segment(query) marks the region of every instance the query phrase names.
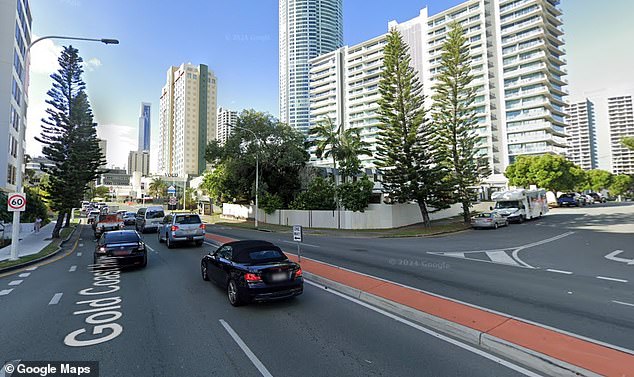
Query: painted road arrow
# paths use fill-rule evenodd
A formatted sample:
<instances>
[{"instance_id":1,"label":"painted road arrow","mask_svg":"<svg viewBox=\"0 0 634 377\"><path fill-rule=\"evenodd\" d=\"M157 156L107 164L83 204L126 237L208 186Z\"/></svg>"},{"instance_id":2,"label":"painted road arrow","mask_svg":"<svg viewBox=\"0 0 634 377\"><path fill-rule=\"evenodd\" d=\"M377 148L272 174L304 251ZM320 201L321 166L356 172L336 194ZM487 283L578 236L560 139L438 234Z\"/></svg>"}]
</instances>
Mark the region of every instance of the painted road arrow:
<instances>
[{"instance_id":1,"label":"painted road arrow","mask_svg":"<svg viewBox=\"0 0 634 377\"><path fill-rule=\"evenodd\" d=\"M617 255L618 255L624 251L622 250L616 250L612 252L605 256L606 259L612 260L618 262L626 263L629 265L634 265L634 259L629 259L617 257Z\"/></svg>"}]
</instances>

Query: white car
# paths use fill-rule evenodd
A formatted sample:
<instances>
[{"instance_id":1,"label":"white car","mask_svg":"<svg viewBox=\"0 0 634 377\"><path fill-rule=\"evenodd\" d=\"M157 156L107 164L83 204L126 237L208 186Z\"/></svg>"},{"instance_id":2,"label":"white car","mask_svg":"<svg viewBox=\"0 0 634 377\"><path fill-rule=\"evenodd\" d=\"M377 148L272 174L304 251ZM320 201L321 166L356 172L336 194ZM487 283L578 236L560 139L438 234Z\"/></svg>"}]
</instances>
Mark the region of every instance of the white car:
<instances>
[{"instance_id":1,"label":"white car","mask_svg":"<svg viewBox=\"0 0 634 377\"><path fill-rule=\"evenodd\" d=\"M591 195L585 194L586 195L582 195L584 196L586 200L586 204L593 204L595 203L595 199Z\"/></svg>"}]
</instances>

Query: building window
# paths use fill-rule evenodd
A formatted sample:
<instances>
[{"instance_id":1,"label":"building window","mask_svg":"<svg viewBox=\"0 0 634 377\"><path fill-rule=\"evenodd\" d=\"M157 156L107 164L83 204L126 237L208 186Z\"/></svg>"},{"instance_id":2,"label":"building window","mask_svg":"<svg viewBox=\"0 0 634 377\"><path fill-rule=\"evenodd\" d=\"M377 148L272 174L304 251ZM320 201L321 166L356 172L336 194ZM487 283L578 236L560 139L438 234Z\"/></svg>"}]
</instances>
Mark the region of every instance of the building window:
<instances>
[{"instance_id":1,"label":"building window","mask_svg":"<svg viewBox=\"0 0 634 377\"><path fill-rule=\"evenodd\" d=\"M11 124L16 131L20 130L19 129L19 126L20 118L18 113L12 105L11 108L11 118L10 120Z\"/></svg>"},{"instance_id":2,"label":"building window","mask_svg":"<svg viewBox=\"0 0 634 377\"><path fill-rule=\"evenodd\" d=\"M8 164L7 177L7 182L10 184L15 185L16 183L16 169L14 165Z\"/></svg>"},{"instance_id":3,"label":"building window","mask_svg":"<svg viewBox=\"0 0 634 377\"><path fill-rule=\"evenodd\" d=\"M12 87L12 93L13 97L18 105L20 105L21 101L21 91L19 87L17 82L16 82L15 78L13 78Z\"/></svg>"}]
</instances>

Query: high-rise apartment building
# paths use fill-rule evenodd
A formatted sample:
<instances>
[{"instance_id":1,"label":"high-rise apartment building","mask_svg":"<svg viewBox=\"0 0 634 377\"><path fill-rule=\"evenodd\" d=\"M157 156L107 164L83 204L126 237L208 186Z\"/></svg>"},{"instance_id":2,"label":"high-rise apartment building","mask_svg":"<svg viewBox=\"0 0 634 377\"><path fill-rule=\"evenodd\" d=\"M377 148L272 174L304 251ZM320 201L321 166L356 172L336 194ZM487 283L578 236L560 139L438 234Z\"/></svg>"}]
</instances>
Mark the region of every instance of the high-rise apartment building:
<instances>
[{"instance_id":1,"label":"high-rise apartment building","mask_svg":"<svg viewBox=\"0 0 634 377\"><path fill-rule=\"evenodd\" d=\"M280 121L288 124L298 130L307 133L309 128L310 120L309 76L309 60L320 55L335 50L343 45L343 27L342 0L279 0L279 89Z\"/></svg>"},{"instance_id":2,"label":"high-rise apartment building","mask_svg":"<svg viewBox=\"0 0 634 377\"><path fill-rule=\"evenodd\" d=\"M136 172L140 172L144 176L149 176L149 171L150 155L149 151L130 151L129 153L127 170L129 175L131 175Z\"/></svg>"},{"instance_id":3,"label":"high-rise apartment building","mask_svg":"<svg viewBox=\"0 0 634 377\"><path fill-rule=\"evenodd\" d=\"M622 95L624 96L611 97L607 99L608 113L608 118L610 130L611 158L612 172L616 174L634 174L634 152L622 144L622 139L626 137L634 137L634 118L633 99L632 95Z\"/></svg>"},{"instance_id":4,"label":"high-rise apartment building","mask_svg":"<svg viewBox=\"0 0 634 377\"><path fill-rule=\"evenodd\" d=\"M138 146L138 152L149 151L151 142L151 103L142 102L140 110L139 123Z\"/></svg>"},{"instance_id":5,"label":"high-rise apartment building","mask_svg":"<svg viewBox=\"0 0 634 377\"><path fill-rule=\"evenodd\" d=\"M216 139L221 145L225 143L229 137L232 131L232 127L237 125L237 111L233 111L225 108L220 107L218 110L217 133L217 137Z\"/></svg>"},{"instance_id":6,"label":"high-rise apartment building","mask_svg":"<svg viewBox=\"0 0 634 377\"><path fill-rule=\"evenodd\" d=\"M25 58L28 46L31 41L31 28L32 20L28 0L23 0L0 1L0 190L9 191L15 191L17 169L20 168L17 161L19 144L24 145L24 140L20 140L19 133L20 125L25 125L26 120L22 118L22 105L26 108L27 104L21 101L27 101L26 91L28 87L28 63Z\"/></svg>"},{"instance_id":7,"label":"high-rise apartment building","mask_svg":"<svg viewBox=\"0 0 634 377\"><path fill-rule=\"evenodd\" d=\"M206 167L205 154L207 143L216 138L217 114L217 86L215 74L204 65L183 64L179 67L170 67L167 72L167 82L163 88L160 100L159 125L160 140L158 158L158 166L161 173L181 176L187 175L199 175L203 173Z\"/></svg>"},{"instance_id":8,"label":"high-rise apartment building","mask_svg":"<svg viewBox=\"0 0 634 377\"><path fill-rule=\"evenodd\" d=\"M103 165L102 163L101 168L105 168L107 164L107 140L105 139L98 139L98 142L99 148L104 160Z\"/></svg>"},{"instance_id":9,"label":"high-rise apartment building","mask_svg":"<svg viewBox=\"0 0 634 377\"><path fill-rule=\"evenodd\" d=\"M588 99L583 101L572 103L567 106L566 124L565 131L569 135L568 142L568 148L566 155L570 161L585 170L595 169L598 168L598 160L596 136L596 119L594 103Z\"/></svg>"},{"instance_id":10,"label":"high-rise apartment building","mask_svg":"<svg viewBox=\"0 0 634 377\"><path fill-rule=\"evenodd\" d=\"M472 72L475 78L472 84L477 94L473 107L478 119L479 153L487 157L492 174L487 181L492 185L505 185L504 169L518 156L525 154L564 153L566 146L563 112L565 90L564 69L561 11L556 0L470 0L435 15L428 15L427 9L422 9L418 17L403 23L390 22L387 28L398 28L409 46L413 65L418 71L429 108L434 91L433 87L441 70L441 50L452 22L460 23L468 41ZM382 56L387 37L383 35L354 46L344 47L333 53L323 55L311 60L310 83L311 105L311 124L319 122L327 115L334 117L346 127L360 128L362 135L371 145L375 144L379 121L377 112L379 95L378 86L382 69ZM363 159L365 167L374 167L374 156Z\"/></svg>"}]
</instances>

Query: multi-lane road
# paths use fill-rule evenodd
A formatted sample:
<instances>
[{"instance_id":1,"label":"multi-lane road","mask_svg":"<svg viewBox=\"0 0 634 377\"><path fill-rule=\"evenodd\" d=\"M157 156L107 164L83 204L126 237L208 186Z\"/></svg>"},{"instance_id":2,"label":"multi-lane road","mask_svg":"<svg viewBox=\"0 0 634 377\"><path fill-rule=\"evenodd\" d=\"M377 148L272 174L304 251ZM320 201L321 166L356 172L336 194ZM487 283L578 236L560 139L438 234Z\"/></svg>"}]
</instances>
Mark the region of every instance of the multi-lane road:
<instances>
[{"instance_id":1,"label":"multi-lane road","mask_svg":"<svg viewBox=\"0 0 634 377\"><path fill-rule=\"evenodd\" d=\"M348 298L307 283L304 294L294 300L235 308L229 304L223 291L200 278L200 256L214 248L210 244L169 249L157 241L156 234L143 235L150 249L148 265L145 269L114 271L108 280L90 268L94 246L91 229L83 227L69 247L72 253L56 262L0 277L0 353L3 362L14 360L99 360L101 376L210 376L371 375L488 376L519 375L531 372L482 351L429 332ZM345 267L626 348L634 349L634 266L626 263L634 257L631 241L634 206L615 204L574 209L557 209L541 220L492 231L469 231L435 238L376 239L306 235L302 249L303 256ZM258 238L274 241L290 253L295 250L290 234L248 231L210 226L207 231L232 238Z\"/></svg>"}]
</instances>

